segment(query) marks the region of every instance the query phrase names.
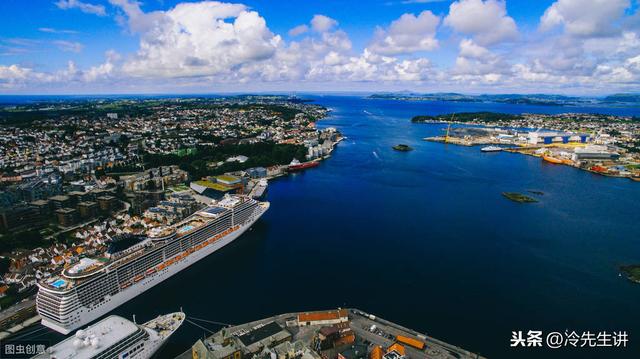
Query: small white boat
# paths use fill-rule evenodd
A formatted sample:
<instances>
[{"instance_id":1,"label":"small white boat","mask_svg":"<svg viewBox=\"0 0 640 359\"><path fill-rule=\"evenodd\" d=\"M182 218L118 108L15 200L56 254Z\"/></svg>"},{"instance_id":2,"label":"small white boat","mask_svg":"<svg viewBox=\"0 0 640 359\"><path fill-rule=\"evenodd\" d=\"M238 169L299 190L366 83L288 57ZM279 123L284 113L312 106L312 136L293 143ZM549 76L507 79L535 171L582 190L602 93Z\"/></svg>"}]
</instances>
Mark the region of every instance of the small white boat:
<instances>
[{"instance_id":1,"label":"small white boat","mask_svg":"<svg viewBox=\"0 0 640 359\"><path fill-rule=\"evenodd\" d=\"M484 147L480 150L483 152L495 152L502 151L502 148L497 146L486 146L488 147Z\"/></svg>"}]
</instances>

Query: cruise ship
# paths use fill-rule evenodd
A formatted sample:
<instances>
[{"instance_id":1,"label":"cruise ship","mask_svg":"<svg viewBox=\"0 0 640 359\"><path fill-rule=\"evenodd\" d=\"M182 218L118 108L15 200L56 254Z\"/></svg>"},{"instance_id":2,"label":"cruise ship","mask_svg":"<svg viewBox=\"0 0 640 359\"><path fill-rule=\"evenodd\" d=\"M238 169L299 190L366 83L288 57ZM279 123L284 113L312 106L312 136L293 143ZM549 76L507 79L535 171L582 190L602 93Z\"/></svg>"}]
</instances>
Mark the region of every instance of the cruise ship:
<instances>
[{"instance_id":1,"label":"cruise ship","mask_svg":"<svg viewBox=\"0 0 640 359\"><path fill-rule=\"evenodd\" d=\"M38 283L39 290L36 298L37 310L42 319L42 324L62 334L66 334L95 320L117 307L228 244L237 238L257 221L269 208L269 202L261 202L242 195L227 195L222 199L188 217L184 220L172 226L158 227L149 230L144 238L124 250L97 258L83 258L57 275Z\"/></svg>"},{"instance_id":2,"label":"cruise ship","mask_svg":"<svg viewBox=\"0 0 640 359\"><path fill-rule=\"evenodd\" d=\"M175 331L181 326L185 319L185 313L177 312L158 317L144 324L140 325L118 316L110 316L85 329L78 330L74 335L55 345L50 347L43 353L36 355L33 359L77 359L110 358L142 359L151 358Z\"/></svg>"}]
</instances>

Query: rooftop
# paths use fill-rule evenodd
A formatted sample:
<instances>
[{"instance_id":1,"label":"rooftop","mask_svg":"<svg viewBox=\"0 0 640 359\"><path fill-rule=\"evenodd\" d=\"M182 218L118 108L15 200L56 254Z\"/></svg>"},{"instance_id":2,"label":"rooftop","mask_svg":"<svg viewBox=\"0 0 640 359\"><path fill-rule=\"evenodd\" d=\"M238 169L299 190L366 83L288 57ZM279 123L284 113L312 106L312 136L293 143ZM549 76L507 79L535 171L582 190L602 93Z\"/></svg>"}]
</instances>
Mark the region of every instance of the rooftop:
<instances>
[{"instance_id":1,"label":"rooftop","mask_svg":"<svg viewBox=\"0 0 640 359\"><path fill-rule=\"evenodd\" d=\"M319 321L332 320L336 320L340 318L346 318L348 315L348 311L344 309L339 310L328 311L318 312L312 312L302 313L298 314L298 321L301 322Z\"/></svg>"},{"instance_id":2,"label":"rooftop","mask_svg":"<svg viewBox=\"0 0 640 359\"><path fill-rule=\"evenodd\" d=\"M223 192L233 190L234 188L224 184L215 182L200 180L202 181L194 181L194 183L200 186L207 188L214 189L214 190Z\"/></svg>"},{"instance_id":3,"label":"rooftop","mask_svg":"<svg viewBox=\"0 0 640 359\"><path fill-rule=\"evenodd\" d=\"M108 349L109 345L123 340L130 335L135 333L139 328L135 324L128 320L118 316L110 316L84 330L78 330L75 335L71 336L54 346L50 347L51 352L43 354L37 358L54 357L60 359L70 358L79 359L87 359L95 357L104 351Z\"/></svg>"},{"instance_id":4,"label":"rooftop","mask_svg":"<svg viewBox=\"0 0 640 359\"><path fill-rule=\"evenodd\" d=\"M280 325L274 321L263 326L253 330L243 335L239 336L239 338L245 346L249 346L262 340L272 336L284 330Z\"/></svg>"}]
</instances>

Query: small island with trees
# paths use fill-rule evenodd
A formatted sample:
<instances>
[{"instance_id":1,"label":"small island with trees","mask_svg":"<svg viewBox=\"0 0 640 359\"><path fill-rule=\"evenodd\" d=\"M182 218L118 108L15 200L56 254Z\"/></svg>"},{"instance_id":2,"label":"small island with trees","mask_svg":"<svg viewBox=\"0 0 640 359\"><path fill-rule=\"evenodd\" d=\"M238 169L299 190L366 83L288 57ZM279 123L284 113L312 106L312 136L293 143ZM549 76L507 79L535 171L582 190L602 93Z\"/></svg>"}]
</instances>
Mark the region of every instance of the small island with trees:
<instances>
[{"instance_id":1,"label":"small island with trees","mask_svg":"<svg viewBox=\"0 0 640 359\"><path fill-rule=\"evenodd\" d=\"M620 266L620 271L625 274L626 277L632 282L640 284L640 265L623 265L625 266Z\"/></svg>"},{"instance_id":2,"label":"small island with trees","mask_svg":"<svg viewBox=\"0 0 640 359\"><path fill-rule=\"evenodd\" d=\"M414 149L408 145L404 144L398 144L392 147L392 148L397 151L406 152L411 151Z\"/></svg>"},{"instance_id":3,"label":"small island with trees","mask_svg":"<svg viewBox=\"0 0 640 359\"><path fill-rule=\"evenodd\" d=\"M519 203L534 203L539 201L536 199L526 195L520 193L514 192L502 192L502 195L508 199Z\"/></svg>"}]
</instances>

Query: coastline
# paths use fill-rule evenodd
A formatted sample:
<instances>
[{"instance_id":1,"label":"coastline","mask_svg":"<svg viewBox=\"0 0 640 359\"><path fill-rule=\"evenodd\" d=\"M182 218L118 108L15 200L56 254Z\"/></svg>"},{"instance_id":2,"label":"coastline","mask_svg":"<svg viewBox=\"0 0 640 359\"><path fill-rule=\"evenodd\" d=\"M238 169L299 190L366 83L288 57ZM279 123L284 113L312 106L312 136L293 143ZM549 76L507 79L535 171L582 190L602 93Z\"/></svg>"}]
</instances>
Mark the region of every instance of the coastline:
<instances>
[{"instance_id":1,"label":"coastline","mask_svg":"<svg viewBox=\"0 0 640 359\"><path fill-rule=\"evenodd\" d=\"M471 138L463 138L452 136L432 136L423 138L424 141L460 146L471 147L491 145L505 145L502 151L540 158L544 160L545 155L540 153L536 153L536 151L547 148L551 149L554 148L571 146L576 147L585 147L586 145L582 143L573 143L534 145L529 145L507 144L499 140L485 137ZM621 178L627 178L635 182L640 182L640 176L631 174L622 174L609 171L595 170L593 166L584 167L573 161L567 160L552 163L558 165L563 165L606 177ZM514 127L500 127L478 122L466 122L454 121L450 122L434 121L413 122L413 123L434 125L453 124L457 124L461 126L457 128L476 128L477 125L481 128L498 128L504 130L514 130Z\"/></svg>"}]
</instances>

